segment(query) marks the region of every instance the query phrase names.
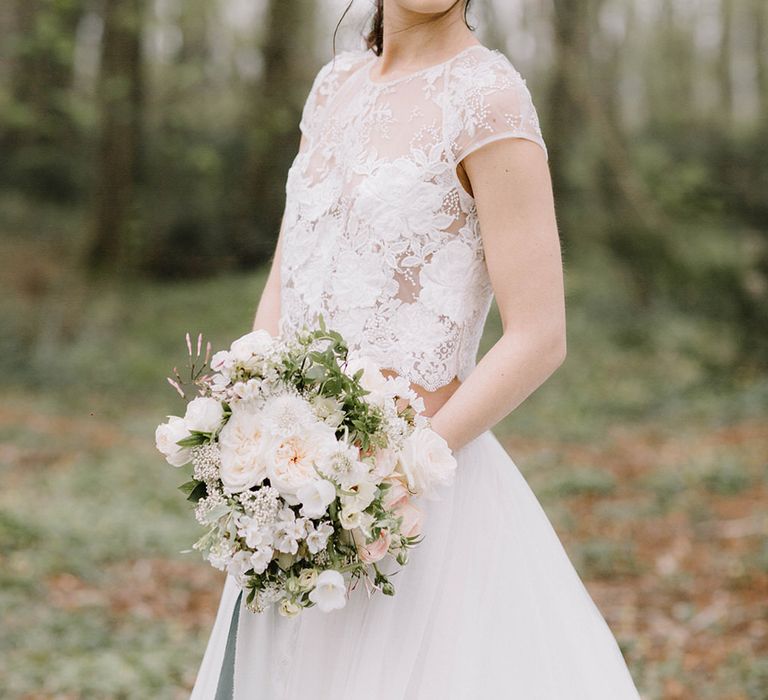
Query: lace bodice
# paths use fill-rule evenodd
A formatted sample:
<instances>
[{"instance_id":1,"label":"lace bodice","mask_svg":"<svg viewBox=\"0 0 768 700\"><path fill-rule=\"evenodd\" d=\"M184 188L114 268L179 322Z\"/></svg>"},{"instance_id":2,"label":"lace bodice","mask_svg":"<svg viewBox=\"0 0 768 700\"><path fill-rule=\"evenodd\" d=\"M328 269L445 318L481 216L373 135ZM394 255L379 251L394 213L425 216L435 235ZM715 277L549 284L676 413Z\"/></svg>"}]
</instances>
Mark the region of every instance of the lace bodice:
<instances>
[{"instance_id":1,"label":"lace bodice","mask_svg":"<svg viewBox=\"0 0 768 700\"><path fill-rule=\"evenodd\" d=\"M319 70L308 95L299 126L306 139L288 171L281 251L281 333L315 325L321 312L328 326L344 334L351 347L432 392L457 377L463 380L475 364L479 341L492 297L474 198L462 187L455 168L464 157L481 146L500 138L517 137L534 141L546 151L534 106L525 81L503 53L477 44L464 49L445 62L384 82L373 80L370 72L378 58L371 50L350 50L339 53Z\"/></svg>"}]
</instances>

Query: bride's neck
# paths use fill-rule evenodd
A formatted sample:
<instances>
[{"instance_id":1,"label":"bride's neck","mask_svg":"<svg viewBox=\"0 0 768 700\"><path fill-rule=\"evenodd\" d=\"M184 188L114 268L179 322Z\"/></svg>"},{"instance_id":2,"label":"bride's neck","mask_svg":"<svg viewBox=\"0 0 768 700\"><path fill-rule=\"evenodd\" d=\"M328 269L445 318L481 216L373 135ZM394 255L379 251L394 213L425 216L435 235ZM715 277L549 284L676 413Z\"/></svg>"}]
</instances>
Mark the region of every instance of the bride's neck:
<instances>
[{"instance_id":1,"label":"bride's neck","mask_svg":"<svg viewBox=\"0 0 768 700\"><path fill-rule=\"evenodd\" d=\"M452 11L441 17L405 9L392 0L385 0L383 22L383 50L379 59L380 73L385 74L417 69L441 62L467 46L479 43L463 21L463 3L457 3Z\"/></svg>"}]
</instances>

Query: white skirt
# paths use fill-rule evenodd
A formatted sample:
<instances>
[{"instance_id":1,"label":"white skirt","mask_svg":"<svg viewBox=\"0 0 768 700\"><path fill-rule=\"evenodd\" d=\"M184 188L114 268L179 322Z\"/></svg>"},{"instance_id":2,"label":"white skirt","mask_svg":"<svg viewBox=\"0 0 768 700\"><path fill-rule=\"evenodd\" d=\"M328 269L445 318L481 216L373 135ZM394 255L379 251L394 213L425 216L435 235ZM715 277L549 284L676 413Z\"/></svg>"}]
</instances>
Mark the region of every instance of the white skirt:
<instances>
[{"instance_id":1,"label":"white skirt","mask_svg":"<svg viewBox=\"0 0 768 700\"><path fill-rule=\"evenodd\" d=\"M489 430L457 452L458 469L453 487L443 490L441 501L422 501L425 517L423 542L411 551L409 563L392 578L397 593L391 598L377 592L369 599L362 582L352 590L346 607L328 614L311 607L295 618L282 618L274 607L258 615L240 605L234 651L234 669L222 669L238 588L228 576L191 700L218 700L223 696L241 700L468 700L491 698L515 700L636 700L640 698L612 633L578 576L540 504L509 455Z\"/></svg>"}]
</instances>

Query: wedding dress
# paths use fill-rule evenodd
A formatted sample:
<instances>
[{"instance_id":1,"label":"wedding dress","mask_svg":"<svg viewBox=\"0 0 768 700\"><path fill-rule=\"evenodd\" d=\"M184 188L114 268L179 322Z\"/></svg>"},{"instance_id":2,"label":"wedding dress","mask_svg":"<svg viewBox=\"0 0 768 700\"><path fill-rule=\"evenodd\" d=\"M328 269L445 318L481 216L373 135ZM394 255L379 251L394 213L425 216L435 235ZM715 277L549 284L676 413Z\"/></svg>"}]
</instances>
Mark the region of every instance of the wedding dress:
<instances>
[{"instance_id":1,"label":"wedding dress","mask_svg":"<svg viewBox=\"0 0 768 700\"><path fill-rule=\"evenodd\" d=\"M473 367L492 294L474 200L457 179L456 164L473 150L501 138L525 138L546 148L526 82L502 53L475 43L441 63L386 81L374 80L370 72L378 59L371 50L345 50L320 68L304 106L299 128L306 137L288 173L281 250L281 333L315 324L319 313L359 351L430 391L467 376ZM351 590L346 608L326 614L312 607L295 618L282 618L273 607L258 615L240 606L235 581L228 576L191 700L354 700L637 700L639 696L614 637L583 585L542 508L509 455L488 430L456 452L458 467L455 482L437 501L424 501L424 541L412 551L408 565L392 578L397 594L368 596L362 584Z\"/></svg>"}]
</instances>

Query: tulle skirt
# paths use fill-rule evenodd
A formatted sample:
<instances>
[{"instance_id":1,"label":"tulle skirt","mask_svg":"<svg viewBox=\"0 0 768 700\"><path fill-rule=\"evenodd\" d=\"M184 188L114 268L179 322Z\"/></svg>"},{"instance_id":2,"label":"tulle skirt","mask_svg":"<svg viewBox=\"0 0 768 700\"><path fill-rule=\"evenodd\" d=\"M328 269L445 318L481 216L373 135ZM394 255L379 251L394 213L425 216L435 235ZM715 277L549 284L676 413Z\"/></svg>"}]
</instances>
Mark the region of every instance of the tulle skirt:
<instances>
[{"instance_id":1,"label":"tulle skirt","mask_svg":"<svg viewBox=\"0 0 768 700\"><path fill-rule=\"evenodd\" d=\"M238 591L231 577L227 577L217 615L192 694L192 700L218 700L224 694L237 700L472 700L487 698L518 700L636 700L640 698L612 633L578 576L540 504L509 455L489 430L456 453L458 465L454 486L441 492L441 500L420 503L425 512L424 541L412 551L408 565L392 578L397 593L391 598L376 592L370 600L361 582L352 590L345 608L327 614L310 607L295 618L282 618L274 607L257 615L240 606L228 656L235 660L228 679L220 677Z\"/></svg>"}]
</instances>

